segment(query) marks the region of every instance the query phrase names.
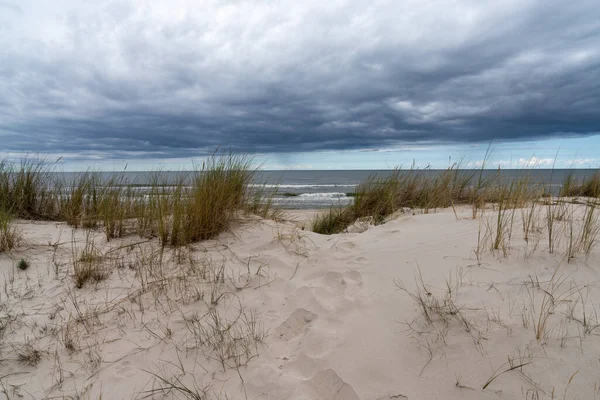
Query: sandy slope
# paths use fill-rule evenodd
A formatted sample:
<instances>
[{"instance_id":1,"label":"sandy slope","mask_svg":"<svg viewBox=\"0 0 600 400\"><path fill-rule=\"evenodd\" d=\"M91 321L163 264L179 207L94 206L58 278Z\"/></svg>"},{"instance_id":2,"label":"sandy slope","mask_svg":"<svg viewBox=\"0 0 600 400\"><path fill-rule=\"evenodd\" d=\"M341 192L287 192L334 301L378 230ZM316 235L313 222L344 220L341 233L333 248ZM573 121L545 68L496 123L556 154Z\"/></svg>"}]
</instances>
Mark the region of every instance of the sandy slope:
<instances>
[{"instance_id":1,"label":"sandy slope","mask_svg":"<svg viewBox=\"0 0 600 400\"><path fill-rule=\"evenodd\" d=\"M475 256L481 220L469 220L469 210L459 210L458 220L452 209L424 215L404 215L361 233L322 236L299 228L300 223L247 220L233 232L178 253L168 249L161 258L156 241L138 243L143 239L132 237L107 243L98 231L94 238L110 274L106 280L76 289L72 277L72 230L63 224L20 222L28 246L0 257L1 307L0 379L7 398L99 398L107 399L154 398L185 398L181 392L151 392L166 385L160 378L195 389L207 388L207 398L290 400L487 399L600 399L600 330L595 310L600 306L598 249L587 259L580 255L567 265L562 250L550 255L540 232L536 252L522 240L521 228L515 226L507 257L486 250L478 263ZM225 373L217 353L201 340L200 328L211 301L220 295L217 307L220 317L237 321L232 329L242 329L240 311L256 317L267 333L263 343L238 360L226 360ZM428 323L418 305L396 285L401 282L413 294L418 286L415 277L419 270L425 283L426 300L440 299L438 314ZM536 340L535 329L542 305L552 303L543 338ZM16 270L13 262L25 256L33 265L26 271ZM40 360L30 364L19 355L37 349ZM521 364L526 365L501 375L483 389L489 377ZM85 231L78 230L73 235L80 248L85 241ZM218 276L222 265L225 278L209 284L207 276ZM550 290L548 281L554 276L555 290ZM310 214L295 213L296 221Z\"/></svg>"}]
</instances>

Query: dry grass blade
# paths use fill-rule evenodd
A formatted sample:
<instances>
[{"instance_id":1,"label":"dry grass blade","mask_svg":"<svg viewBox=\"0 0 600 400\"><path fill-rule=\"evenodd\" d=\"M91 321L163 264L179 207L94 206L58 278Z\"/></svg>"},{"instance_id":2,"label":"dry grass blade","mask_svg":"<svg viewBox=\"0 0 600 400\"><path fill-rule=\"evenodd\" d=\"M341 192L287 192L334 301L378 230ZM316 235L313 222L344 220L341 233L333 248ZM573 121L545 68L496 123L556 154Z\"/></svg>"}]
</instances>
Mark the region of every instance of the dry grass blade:
<instances>
[{"instance_id":1,"label":"dry grass blade","mask_svg":"<svg viewBox=\"0 0 600 400\"><path fill-rule=\"evenodd\" d=\"M91 236L91 230L86 230L85 243L83 248L80 252L76 246L77 241L73 233L71 244L71 262L73 266L74 277L77 288L81 288L89 281L99 282L107 278L109 274L108 268L102 263L100 252L96 247L94 241Z\"/></svg>"},{"instance_id":2,"label":"dry grass blade","mask_svg":"<svg viewBox=\"0 0 600 400\"><path fill-rule=\"evenodd\" d=\"M193 400L208 400L208 388L199 388L195 387L191 389L184 384L178 377L174 377L170 380L144 369L143 371L153 376L161 385L159 388L143 391L142 394L146 394L141 399L151 398L158 394L167 395L171 393L175 393L177 398L183 398Z\"/></svg>"},{"instance_id":3,"label":"dry grass blade","mask_svg":"<svg viewBox=\"0 0 600 400\"><path fill-rule=\"evenodd\" d=\"M596 210L597 206L593 203L588 201L586 204L583 220L583 224L579 240L579 245L584 254L588 257L599 241L600 231L600 214Z\"/></svg>"},{"instance_id":4,"label":"dry grass blade","mask_svg":"<svg viewBox=\"0 0 600 400\"><path fill-rule=\"evenodd\" d=\"M258 356L259 346L264 340L266 334L262 326L258 321L255 313L244 309L240 303L240 310L234 318L227 318L218 310L217 306L211 306L206 314L202 316L193 315L184 319L187 328L192 335L191 339L194 347L203 346L209 350L208 356L221 364L223 372L230 368L236 368L247 365L249 361Z\"/></svg>"},{"instance_id":5,"label":"dry grass blade","mask_svg":"<svg viewBox=\"0 0 600 400\"><path fill-rule=\"evenodd\" d=\"M511 366L512 362L509 358L509 360L493 372L493 373L490 377L482 387L482 390L484 390L495 380L502 375L517 369L521 368L530 364L532 363L530 362L521 363L517 365L512 365ZM502 370L502 369L506 364L511 365L508 369Z\"/></svg>"},{"instance_id":6,"label":"dry grass blade","mask_svg":"<svg viewBox=\"0 0 600 400\"><path fill-rule=\"evenodd\" d=\"M535 314L536 306L535 301L534 288L527 288L530 300L531 320L534 324L534 331L536 340L541 341L546 337L548 330L548 323L555 310L558 305L565 302L574 289L569 288L561 292L559 290L567 279L557 275L559 268L557 268L550 279L545 288L539 287L543 294L542 300L537 311L537 317Z\"/></svg>"}]
</instances>

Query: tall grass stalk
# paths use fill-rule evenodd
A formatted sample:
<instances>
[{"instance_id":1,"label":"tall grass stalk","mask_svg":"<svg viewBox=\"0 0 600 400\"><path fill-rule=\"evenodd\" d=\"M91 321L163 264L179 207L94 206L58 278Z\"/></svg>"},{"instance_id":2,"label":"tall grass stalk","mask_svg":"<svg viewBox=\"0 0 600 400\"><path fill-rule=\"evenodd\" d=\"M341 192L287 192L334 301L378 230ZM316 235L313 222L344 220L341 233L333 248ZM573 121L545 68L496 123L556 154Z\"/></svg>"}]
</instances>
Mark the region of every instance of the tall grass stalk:
<instances>
[{"instance_id":1,"label":"tall grass stalk","mask_svg":"<svg viewBox=\"0 0 600 400\"><path fill-rule=\"evenodd\" d=\"M522 217L523 237L526 243L529 243L530 238L530 234L536 230L537 224L537 217L538 217L536 208L537 204L536 200L531 200L528 207L522 209L521 213Z\"/></svg>"},{"instance_id":2,"label":"tall grass stalk","mask_svg":"<svg viewBox=\"0 0 600 400\"><path fill-rule=\"evenodd\" d=\"M117 238L123 236L125 232L125 221L133 216L133 189L131 185L125 184L125 175L112 175L110 178L106 179L102 186L100 194L98 214L103 223L103 228L107 242L112 238Z\"/></svg>"},{"instance_id":3,"label":"tall grass stalk","mask_svg":"<svg viewBox=\"0 0 600 400\"><path fill-rule=\"evenodd\" d=\"M76 175L74 179L69 182L59 178L55 179L54 187L56 192L59 193L59 212L62 219L75 228L83 227L88 228L96 227L99 208L99 193L100 177L99 172L87 171Z\"/></svg>"},{"instance_id":4,"label":"tall grass stalk","mask_svg":"<svg viewBox=\"0 0 600 400\"><path fill-rule=\"evenodd\" d=\"M485 202L485 193L482 193L487 186L485 181L483 177L483 172L488 161L491 155L491 142L486 150L479 173L477 183L471 195L472 213L472 219L476 219L479 210L484 206Z\"/></svg>"},{"instance_id":5,"label":"tall grass stalk","mask_svg":"<svg viewBox=\"0 0 600 400\"><path fill-rule=\"evenodd\" d=\"M525 175L508 183L498 185L494 188L497 193L497 214L495 224L495 230L493 236L492 250L502 250L506 256L512 234L515 221L516 210L525 208L529 202L533 202L536 194L531 188L529 176Z\"/></svg>"},{"instance_id":6,"label":"tall grass stalk","mask_svg":"<svg viewBox=\"0 0 600 400\"><path fill-rule=\"evenodd\" d=\"M548 187L545 191L545 195L548 196L546 203L546 221L548 237L548 244L549 252L551 255L554 251L554 235L555 221L557 216L556 213L556 208L553 203L552 198L552 185L555 166L558 155L558 150L554 159L551 171L550 178L550 182Z\"/></svg>"},{"instance_id":7,"label":"tall grass stalk","mask_svg":"<svg viewBox=\"0 0 600 400\"><path fill-rule=\"evenodd\" d=\"M596 209L597 205L591 202L587 202L584 213L582 229L579 238L579 245L583 253L588 257L593 249L598 243L600 232L600 216Z\"/></svg>"}]
</instances>

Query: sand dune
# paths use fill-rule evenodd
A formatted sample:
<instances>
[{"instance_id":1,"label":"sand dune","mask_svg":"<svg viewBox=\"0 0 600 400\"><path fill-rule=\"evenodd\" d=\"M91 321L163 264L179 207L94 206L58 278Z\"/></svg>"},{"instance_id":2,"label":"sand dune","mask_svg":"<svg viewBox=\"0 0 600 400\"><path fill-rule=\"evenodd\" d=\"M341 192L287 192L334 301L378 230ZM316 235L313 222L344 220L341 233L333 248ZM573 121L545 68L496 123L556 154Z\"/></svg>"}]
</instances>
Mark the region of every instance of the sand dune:
<instances>
[{"instance_id":1,"label":"sand dune","mask_svg":"<svg viewBox=\"0 0 600 400\"><path fill-rule=\"evenodd\" d=\"M93 399L170 398L295 400L488 399L600 399L600 325L596 311L600 305L598 248L588 256L577 254L568 264L563 251L548 252L543 230L525 243L518 220L505 252L488 249L481 239L485 218L470 220L470 209L423 214L402 214L380 226L367 226L365 232L323 236L304 229L311 212L289 212L289 221L272 221L249 218L234 231L184 249L161 249L156 240L133 237L106 242L100 233L73 230L62 223L18 222L27 244L16 251L0 255L1 297L0 391L6 398L89 398ZM75 288L72 263L88 263L104 270L107 278ZM24 272L14 266L23 257L32 265ZM89 251L82 257L86 242Z\"/></svg>"}]
</instances>

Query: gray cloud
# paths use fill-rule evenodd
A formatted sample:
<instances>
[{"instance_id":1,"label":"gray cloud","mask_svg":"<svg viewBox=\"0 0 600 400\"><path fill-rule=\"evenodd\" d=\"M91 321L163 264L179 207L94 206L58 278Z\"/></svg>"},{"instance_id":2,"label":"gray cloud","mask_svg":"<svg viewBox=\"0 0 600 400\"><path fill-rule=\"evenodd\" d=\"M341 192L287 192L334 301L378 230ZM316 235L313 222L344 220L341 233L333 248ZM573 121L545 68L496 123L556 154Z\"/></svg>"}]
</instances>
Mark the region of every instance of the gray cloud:
<instances>
[{"instance_id":1,"label":"gray cloud","mask_svg":"<svg viewBox=\"0 0 600 400\"><path fill-rule=\"evenodd\" d=\"M583 0L570 4L553 0L501 1L491 4L470 0L451 3L436 1L352 1L334 3L244 1L218 2L127 0L80 4L73 1L56 1L59 7L39 10L40 4L33 0L24 1L22 20L0 18L3 34L0 43L0 138L6 151L100 154L106 157L189 157L218 146L263 153L342 149L382 148L408 142L444 143L526 139L600 133L600 10L595 0ZM13 3L0 2L0 6L13 7Z\"/></svg>"},{"instance_id":2,"label":"gray cloud","mask_svg":"<svg viewBox=\"0 0 600 400\"><path fill-rule=\"evenodd\" d=\"M18 14L20 14L22 13L22 9L16 4L10 2L0 1L0 10L8 10Z\"/></svg>"}]
</instances>

